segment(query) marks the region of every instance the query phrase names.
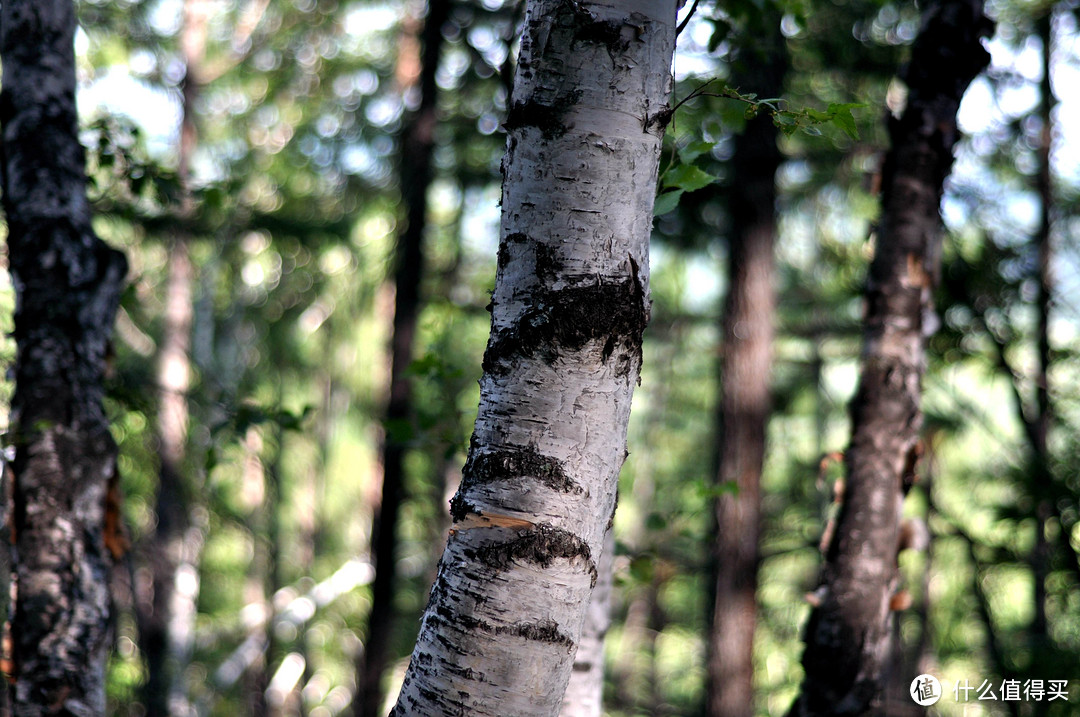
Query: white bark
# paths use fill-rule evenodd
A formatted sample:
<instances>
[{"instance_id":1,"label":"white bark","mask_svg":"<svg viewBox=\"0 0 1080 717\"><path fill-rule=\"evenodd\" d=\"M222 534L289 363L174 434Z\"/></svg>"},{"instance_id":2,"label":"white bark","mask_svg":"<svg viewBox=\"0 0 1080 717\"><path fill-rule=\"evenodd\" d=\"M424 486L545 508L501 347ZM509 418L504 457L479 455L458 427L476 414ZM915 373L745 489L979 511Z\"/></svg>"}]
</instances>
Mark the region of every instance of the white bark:
<instances>
[{"instance_id":1,"label":"white bark","mask_svg":"<svg viewBox=\"0 0 1080 717\"><path fill-rule=\"evenodd\" d=\"M670 66L674 44L675 0L584 2L533 0L529 3L510 112L504 172L502 237L478 417L459 492L451 503L453 526L394 715L558 715L597 574L597 562L614 509L617 477L625 456L626 424L641 362L641 334L648 317L648 244L661 136L669 114Z\"/></svg>"}]
</instances>

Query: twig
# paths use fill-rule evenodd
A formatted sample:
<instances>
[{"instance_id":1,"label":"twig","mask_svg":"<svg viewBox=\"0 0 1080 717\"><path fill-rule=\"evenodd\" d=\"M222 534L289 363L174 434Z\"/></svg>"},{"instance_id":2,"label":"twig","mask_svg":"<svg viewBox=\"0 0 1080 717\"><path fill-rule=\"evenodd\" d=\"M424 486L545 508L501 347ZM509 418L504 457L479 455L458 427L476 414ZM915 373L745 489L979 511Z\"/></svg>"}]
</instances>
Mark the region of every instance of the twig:
<instances>
[{"instance_id":1,"label":"twig","mask_svg":"<svg viewBox=\"0 0 1080 717\"><path fill-rule=\"evenodd\" d=\"M699 4L699 0L695 0L687 14L677 28L676 32L676 36L680 35L686 27L691 19L694 15Z\"/></svg>"}]
</instances>

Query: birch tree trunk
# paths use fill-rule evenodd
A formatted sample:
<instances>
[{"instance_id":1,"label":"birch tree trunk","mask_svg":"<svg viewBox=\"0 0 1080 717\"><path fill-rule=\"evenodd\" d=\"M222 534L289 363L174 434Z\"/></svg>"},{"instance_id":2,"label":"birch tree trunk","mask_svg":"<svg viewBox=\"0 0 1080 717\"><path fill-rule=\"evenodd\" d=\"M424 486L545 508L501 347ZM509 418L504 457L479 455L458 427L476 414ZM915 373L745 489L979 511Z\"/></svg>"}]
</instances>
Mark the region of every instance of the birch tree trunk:
<instances>
[{"instance_id":1,"label":"birch tree trunk","mask_svg":"<svg viewBox=\"0 0 1080 717\"><path fill-rule=\"evenodd\" d=\"M707 717L751 717L754 713L753 648L757 614L756 592L759 563L760 483L766 452L766 432L771 409L771 372L775 306L773 245L777 229L775 175L783 158L777 143L777 130L768 116L749 120L744 132L736 138L733 159L734 182L730 190L731 233L728 267L729 286L722 318L717 485L735 487L718 495L713 506L716 527L710 559L713 590L707 647L706 712ZM742 85L766 97L780 96L787 68L787 51L778 13L765 11L759 47L744 48L737 72Z\"/></svg>"},{"instance_id":2,"label":"birch tree trunk","mask_svg":"<svg viewBox=\"0 0 1080 717\"><path fill-rule=\"evenodd\" d=\"M932 299L940 273L941 236L939 210L943 184L953 162L952 149L959 136L955 118L965 88L990 60L980 41L992 29L979 0L937 0L927 5L904 79L910 93L902 116L888 120L892 147L882 169L882 215L866 289L861 383L851 405L852 439L845 456L846 487L834 537L825 556L822 603L811 613L806 631L802 693L790 712L793 716L878 714L889 656L892 619L890 600L897 585L897 554L902 500L913 479L922 419L920 404L926 339L936 328Z\"/></svg>"},{"instance_id":3,"label":"birch tree trunk","mask_svg":"<svg viewBox=\"0 0 1080 717\"><path fill-rule=\"evenodd\" d=\"M17 595L12 630L15 671L13 709L16 716L105 714L105 674L110 615L109 572L121 544L116 535L106 532L106 506L110 483L116 481L116 450L102 403L106 355L127 264L123 256L94 235L85 191L84 152L78 140L75 100L74 7L70 0L7 0L0 11L0 55L4 61L0 114L3 141L2 184L11 271L16 292L15 335L17 346L12 421L16 452L13 464Z\"/></svg>"},{"instance_id":4,"label":"birch tree trunk","mask_svg":"<svg viewBox=\"0 0 1080 717\"><path fill-rule=\"evenodd\" d=\"M648 319L648 246L661 137L668 117L676 3L672 0L577 2L531 0L528 6L512 100L506 123L508 141L503 166L502 232L492 310L492 331L484 358L479 411L459 491L451 502L452 528L394 715L553 716L558 714L597 573L597 563L614 509L617 477L626 453L626 424L641 362L641 336Z\"/></svg>"}]
</instances>

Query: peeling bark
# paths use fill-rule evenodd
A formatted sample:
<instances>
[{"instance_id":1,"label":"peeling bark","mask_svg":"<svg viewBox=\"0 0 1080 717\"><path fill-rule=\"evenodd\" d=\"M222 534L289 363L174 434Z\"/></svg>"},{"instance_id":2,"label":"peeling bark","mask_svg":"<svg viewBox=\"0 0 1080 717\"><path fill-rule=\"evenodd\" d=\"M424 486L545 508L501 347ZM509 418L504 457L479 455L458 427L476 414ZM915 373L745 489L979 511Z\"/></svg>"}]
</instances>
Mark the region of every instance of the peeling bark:
<instances>
[{"instance_id":1,"label":"peeling bark","mask_svg":"<svg viewBox=\"0 0 1080 717\"><path fill-rule=\"evenodd\" d=\"M990 60L980 41L992 28L977 0L940 0L928 4L904 79L909 89L908 104L901 117L888 120L892 147L883 168L882 215L866 289L866 308L860 385L851 405L852 439L844 458L847 474L844 500L823 571L824 597L807 622L802 693L790 712L791 716L876 714L879 709L889 655L892 618L889 601L898 583L896 557L902 499L912 479L922 418L920 403L926 339L937 328L931 299L939 277L941 233L939 211L943 183L953 165L952 149L958 138L955 116L966 87Z\"/></svg>"},{"instance_id":2,"label":"peeling bark","mask_svg":"<svg viewBox=\"0 0 1080 717\"><path fill-rule=\"evenodd\" d=\"M706 714L710 717L750 717L754 714L753 647L757 615L756 591L759 562L760 512L760 482L765 458L767 425L771 409L771 372L775 306L773 245L777 229L775 175L783 159L777 143L777 130L767 116L750 119L744 132L736 138L730 204L732 223L728 263L729 288L722 317L717 486L734 486L735 492L723 492L714 500L715 529L710 563L713 592L707 647ZM787 67L787 51L778 16L761 24L772 34L762 40L760 54L747 49L741 59L743 84L768 97L780 96Z\"/></svg>"},{"instance_id":3,"label":"peeling bark","mask_svg":"<svg viewBox=\"0 0 1080 717\"><path fill-rule=\"evenodd\" d=\"M0 99L3 147L2 179L11 271L16 291L15 335L17 348L11 418L15 437L13 522L16 538L15 572L18 588L12 631L16 677L13 696L14 715L101 715L105 709L105 673L110 617L109 575L114 557L106 547L105 518L109 481L116 481L116 450L102 403L105 367L111 330L127 268L126 259L93 234L85 191L84 152L78 140L75 102L74 7L68 0L21 1L4 2L0 17L0 55L3 59L3 89Z\"/></svg>"},{"instance_id":4,"label":"peeling bark","mask_svg":"<svg viewBox=\"0 0 1080 717\"><path fill-rule=\"evenodd\" d=\"M660 145L669 92L676 2L640 0L616 3L533 0L528 6L510 114L504 170L502 236L478 416L460 489L452 502L453 525L394 715L558 715L570 673L615 501L617 474L625 457L626 423L641 364L641 335L648 317L648 243Z\"/></svg>"}]
</instances>

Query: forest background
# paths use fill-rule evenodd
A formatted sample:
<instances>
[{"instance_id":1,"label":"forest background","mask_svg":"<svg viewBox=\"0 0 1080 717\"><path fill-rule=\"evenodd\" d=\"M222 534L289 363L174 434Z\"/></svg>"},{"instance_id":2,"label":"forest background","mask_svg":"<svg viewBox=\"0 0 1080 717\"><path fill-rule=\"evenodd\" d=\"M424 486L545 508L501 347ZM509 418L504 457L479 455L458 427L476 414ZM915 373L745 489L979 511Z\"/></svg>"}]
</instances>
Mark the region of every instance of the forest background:
<instances>
[{"instance_id":1,"label":"forest background","mask_svg":"<svg viewBox=\"0 0 1080 717\"><path fill-rule=\"evenodd\" d=\"M114 580L116 641L108 672L109 714L143 714L148 702L167 697L177 712L330 715L345 712L360 692L355 664L375 625L388 627L384 693L396 694L449 524L446 506L459 477L475 412L498 240L499 164L521 7L496 0L462 3L295 1L151 0L79 3L79 98L98 234L127 254L132 269L118 319L108 391L130 545ZM819 542L834 507L831 493L851 431L846 407L857 384L863 285L873 246L886 112L902 107L904 90L896 75L920 26L913 2L701 3L678 39L675 99L715 82L677 110L666 139L652 256L652 309L616 515L612 625L607 635L605 709L611 715L698 715L704 701L711 501L732 489L716 483L719 323L726 282L735 138L755 112L769 112L736 60L780 43L790 58L778 106L794 110L852 104L851 119L780 128L777 181L777 332L765 471L754 679L758 714L784 714L799 690L804 625L821 561ZM891 693L901 715L911 677L930 670L947 684L1018 677L1073 680L1073 704L1080 673L1077 351L1080 279L1073 207L1077 194L1076 152L1077 16L1072 4L999 2L986 7L997 24L990 69L973 83L960 110L961 142L942 208L946 229L943 278L925 388L924 457L904 512L930 527L930 549L900 558L911 606L898 613L899 663ZM388 587L393 615L372 619L380 588L372 583L372 537L388 524L396 580ZM946 696L941 714L1020 714L1038 707L997 702L950 705ZM163 597L173 584L168 622L155 625L149 605ZM1036 465L1051 471L1053 489L1038 485ZM1045 421L1048 439L1040 446L1030 428ZM441 23L423 23L439 5ZM2 287L10 317L13 288Z\"/></svg>"}]
</instances>

